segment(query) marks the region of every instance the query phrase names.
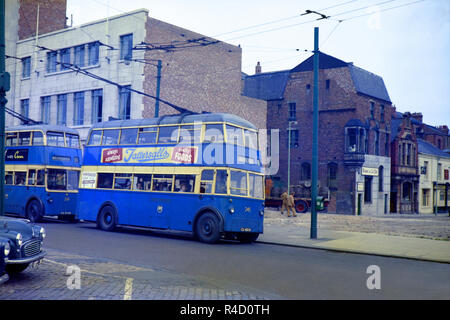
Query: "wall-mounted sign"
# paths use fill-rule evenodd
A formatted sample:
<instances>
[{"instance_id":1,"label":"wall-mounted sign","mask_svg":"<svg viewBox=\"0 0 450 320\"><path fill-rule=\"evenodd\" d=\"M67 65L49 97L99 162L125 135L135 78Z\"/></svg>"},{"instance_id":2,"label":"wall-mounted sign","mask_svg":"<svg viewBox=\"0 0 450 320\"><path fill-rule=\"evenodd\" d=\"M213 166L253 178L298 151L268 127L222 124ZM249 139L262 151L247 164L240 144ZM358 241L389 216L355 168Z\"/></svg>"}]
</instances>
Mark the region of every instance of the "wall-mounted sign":
<instances>
[{"instance_id":1,"label":"wall-mounted sign","mask_svg":"<svg viewBox=\"0 0 450 320\"><path fill-rule=\"evenodd\" d=\"M364 192L364 183L360 182L358 182L357 185L357 192Z\"/></svg>"},{"instance_id":2,"label":"wall-mounted sign","mask_svg":"<svg viewBox=\"0 0 450 320\"><path fill-rule=\"evenodd\" d=\"M371 176L378 176L379 172L378 174L378 168L362 167L362 175Z\"/></svg>"}]
</instances>

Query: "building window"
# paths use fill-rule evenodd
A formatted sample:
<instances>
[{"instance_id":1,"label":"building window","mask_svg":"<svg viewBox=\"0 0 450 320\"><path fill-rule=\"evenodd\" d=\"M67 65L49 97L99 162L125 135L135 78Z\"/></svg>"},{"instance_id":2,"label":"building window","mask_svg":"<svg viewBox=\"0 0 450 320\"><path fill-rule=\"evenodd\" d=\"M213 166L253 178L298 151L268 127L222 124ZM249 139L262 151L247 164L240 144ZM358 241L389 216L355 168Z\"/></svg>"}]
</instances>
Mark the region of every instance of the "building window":
<instances>
[{"instance_id":1,"label":"building window","mask_svg":"<svg viewBox=\"0 0 450 320\"><path fill-rule=\"evenodd\" d=\"M428 177L428 161L424 161L424 165L425 166L421 167L421 174L424 174L427 179Z\"/></svg>"},{"instance_id":2,"label":"building window","mask_svg":"<svg viewBox=\"0 0 450 320\"><path fill-rule=\"evenodd\" d=\"M131 59L132 57L133 38L133 34L129 34L127 35L120 36L120 60Z\"/></svg>"},{"instance_id":3,"label":"building window","mask_svg":"<svg viewBox=\"0 0 450 320\"><path fill-rule=\"evenodd\" d=\"M375 104L372 100L370 103L370 115L371 119L374 119L375 105Z\"/></svg>"},{"instance_id":4,"label":"building window","mask_svg":"<svg viewBox=\"0 0 450 320\"><path fill-rule=\"evenodd\" d=\"M438 148L441 149L441 140L439 139L437 140Z\"/></svg>"},{"instance_id":5,"label":"building window","mask_svg":"<svg viewBox=\"0 0 450 320\"><path fill-rule=\"evenodd\" d=\"M369 129L366 129L366 132L364 144L364 152L368 154L369 152L369 131L370 133Z\"/></svg>"},{"instance_id":6,"label":"building window","mask_svg":"<svg viewBox=\"0 0 450 320\"><path fill-rule=\"evenodd\" d=\"M438 163L437 170L437 179L438 181L442 179L442 164L440 163Z\"/></svg>"},{"instance_id":7,"label":"building window","mask_svg":"<svg viewBox=\"0 0 450 320\"><path fill-rule=\"evenodd\" d=\"M29 99L24 99L20 101L20 111L21 115L28 119L29 115ZM21 123L24 124L24 122Z\"/></svg>"},{"instance_id":8,"label":"building window","mask_svg":"<svg viewBox=\"0 0 450 320\"><path fill-rule=\"evenodd\" d=\"M307 162L303 162L301 166L301 180L303 181L312 179L311 178L311 164Z\"/></svg>"},{"instance_id":9,"label":"building window","mask_svg":"<svg viewBox=\"0 0 450 320\"><path fill-rule=\"evenodd\" d=\"M296 103L294 102L290 102L292 103L288 103L289 119L290 120L295 120L296 118Z\"/></svg>"},{"instance_id":10,"label":"building window","mask_svg":"<svg viewBox=\"0 0 450 320\"><path fill-rule=\"evenodd\" d=\"M66 125L67 123L66 119L67 109L67 94L62 94L57 96L57 124L60 125Z\"/></svg>"},{"instance_id":11,"label":"building window","mask_svg":"<svg viewBox=\"0 0 450 320\"><path fill-rule=\"evenodd\" d=\"M405 165L406 165L406 144L402 144L402 164Z\"/></svg>"},{"instance_id":12,"label":"building window","mask_svg":"<svg viewBox=\"0 0 450 320\"><path fill-rule=\"evenodd\" d=\"M291 129L290 132L290 148L295 148L299 147L299 131L296 129ZM288 129L288 134L289 134L289 130ZM288 140L289 138L289 136L288 135ZM289 144L289 141L288 142Z\"/></svg>"},{"instance_id":13,"label":"building window","mask_svg":"<svg viewBox=\"0 0 450 320\"><path fill-rule=\"evenodd\" d=\"M379 130L375 131L375 155L379 155L379 131L377 131Z\"/></svg>"},{"instance_id":14,"label":"building window","mask_svg":"<svg viewBox=\"0 0 450 320\"><path fill-rule=\"evenodd\" d=\"M74 95L74 108L73 121L73 125L83 125L84 123L84 92L75 92Z\"/></svg>"},{"instance_id":15,"label":"building window","mask_svg":"<svg viewBox=\"0 0 450 320\"><path fill-rule=\"evenodd\" d=\"M402 199L404 201L409 201L411 200L412 188L412 184L409 182L405 182L404 184L403 182Z\"/></svg>"},{"instance_id":16,"label":"building window","mask_svg":"<svg viewBox=\"0 0 450 320\"><path fill-rule=\"evenodd\" d=\"M99 62L99 42L88 43L88 65L97 65Z\"/></svg>"},{"instance_id":17,"label":"building window","mask_svg":"<svg viewBox=\"0 0 450 320\"><path fill-rule=\"evenodd\" d=\"M85 65L85 45L79 45L81 46L76 46L74 49L74 63L79 67L84 67Z\"/></svg>"},{"instance_id":18,"label":"building window","mask_svg":"<svg viewBox=\"0 0 450 320\"><path fill-rule=\"evenodd\" d=\"M409 166L411 166L412 165L411 160L411 144L407 144L407 153L406 158L407 156L407 163L405 163Z\"/></svg>"},{"instance_id":19,"label":"building window","mask_svg":"<svg viewBox=\"0 0 450 320\"><path fill-rule=\"evenodd\" d=\"M52 51L47 53L47 73L57 72L56 71L56 63L57 53L54 51Z\"/></svg>"},{"instance_id":20,"label":"building window","mask_svg":"<svg viewBox=\"0 0 450 320\"><path fill-rule=\"evenodd\" d=\"M358 129L356 128L346 128L347 141L346 152L357 152L357 145Z\"/></svg>"},{"instance_id":21,"label":"building window","mask_svg":"<svg viewBox=\"0 0 450 320\"><path fill-rule=\"evenodd\" d=\"M326 89L329 90L330 88L330 79L327 79L325 85Z\"/></svg>"},{"instance_id":22,"label":"building window","mask_svg":"<svg viewBox=\"0 0 450 320\"><path fill-rule=\"evenodd\" d=\"M50 113L51 97L49 96L45 96L47 97L41 97L41 121L45 124L49 124L50 122Z\"/></svg>"},{"instance_id":23,"label":"building window","mask_svg":"<svg viewBox=\"0 0 450 320\"><path fill-rule=\"evenodd\" d=\"M365 203L369 203L372 202L372 176L365 176L364 179L364 201Z\"/></svg>"},{"instance_id":24,"label":"building window","mask_svg":"<svg viewBox=\"0 0 450 320\"><path fill-rule=\"evenodd\" d=\"M95 123L102 122L102 117L103 97L103 91L102 89L92 90L92 123Z\"/></svg>"},{"instance_id":25,"label":"building window","mask_svg":"<svg viewBox=\"0 0 450 320\"><path fill-rule=\"evenodd\" d=\"M327 176L328 188L331 190L337 190L338 185L337 184L337 180L338 164L334 163L329 163L327 166Z\"/></svg>"},{"instance_id":26,"label":"building window","mask_svg":"<svg viewBox=\"0 0 450 320\"><path fill-rule=\"evenodd\" d=\"M389 142L390 137L388 133L386 133L385 136L385 156L388 157L389 157L389 146L390 140Z\"/></svg>"},{"instance_id":27,"label":"building window","mask_svg":"<svg viewBox=\"0 0 450 320\"><path fill-rule=\"evenodd\" d=\"M119 87L119 118L124 120L126 119L130 119L131 117L131 91L129 90L132 86L122 86L124 87Z\"/></svg>"},{"instance_id":28,"label":"building window","mask_svg":"<svg viewBox=\"0 0 450 320\"><path fill-rule=\"evenodd\" d=\"M28 78L30 77L31 69L31 57L26 57L22 59L22 78Z\"/></svg>"},{"instance_id":29,"label":"building window","mask_svg":"<svg viewBox=\"0 0 450 320\"><path fill-rule=\"evenodd\" d=\"M384 168L385 167L381 166L379 168L379 186L378 190L379 192L383 192L384 190L383 186L384 180Z\"/></svg>"},{"instance_id":30,"label":"building window","mask_svg":"<svg viewBox=\"0 0 450 320\"><path fill-rule=\"evenodd\" d=\"M312 85L308 84L306 86L306 93L309 94L310 92L311 86Z\"/></svg>"},{"instance_id":31,"label":"building window","mask_svg":"<svg viewBox=\"0 0 450 320\"><path fill-rule=\"evenodd\" d=\"M67 49L61 49L59 53L60 55L60 63L61 63L60 67L60 71L69 69L69 66L66 64L70 64L70 48L65 48Z\"/></svg>"},{"instance_id":32,"label":"building window","mask_svg":"<svg viewBox=\"0 0 450 320\"><path fill-rule=\"evenodd\" d=\"M383 122L384 122L384 119L385 107L382 103L380 106L380 121Z\"/></svg>"},{"instance_id":33,"label":"building window","mask_svg":"<svg viewBox=\"0 0 450 320\"><path fill-rule=\"evenodd\" d=\"M423 207L429 206L429 201L430 189L422 189L422 206L425 206Z\"/></svg>"}]
</instances>

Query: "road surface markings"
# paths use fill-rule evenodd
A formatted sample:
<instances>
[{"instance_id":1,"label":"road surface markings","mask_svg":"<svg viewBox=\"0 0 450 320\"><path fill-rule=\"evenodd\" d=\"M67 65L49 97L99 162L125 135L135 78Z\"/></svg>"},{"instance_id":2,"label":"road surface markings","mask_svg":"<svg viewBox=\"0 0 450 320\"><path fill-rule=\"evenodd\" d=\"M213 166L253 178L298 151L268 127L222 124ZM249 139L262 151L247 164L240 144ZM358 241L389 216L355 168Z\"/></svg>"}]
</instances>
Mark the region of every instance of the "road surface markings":
<instances>
[{"instance_id":1,"label":"road surface markings","mask_svg":"<svg viewBox=\"0 0 450 320\"><path fill-rule=\"evenodd\" d=\"M125 283L124 294L123 300L131 300L132 295L133 279L134 278L127 278Z\"/></svg>"}]
</instances>

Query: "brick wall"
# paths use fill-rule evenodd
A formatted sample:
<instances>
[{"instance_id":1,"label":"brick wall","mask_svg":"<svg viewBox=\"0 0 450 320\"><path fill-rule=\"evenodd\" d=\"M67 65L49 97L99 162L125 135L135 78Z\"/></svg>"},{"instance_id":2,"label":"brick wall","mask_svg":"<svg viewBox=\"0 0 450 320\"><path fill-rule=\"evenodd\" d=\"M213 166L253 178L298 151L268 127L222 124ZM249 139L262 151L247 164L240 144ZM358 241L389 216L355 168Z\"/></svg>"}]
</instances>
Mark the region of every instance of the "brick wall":
<instances>
[{"instance_id":1,"label":"brick wall","mask_svg":"<svg viewBox=\"0 0 450 320\"><path fill-rule=\"evenodd\" d=\"M25 39L36 35L37 17L38 5L39 7L39 34L43 34L65 28L66 24L66 12L67 0L19 0L20 7L19 8L19 40Z\"/></svg>"},{"instance_id":2,"label":"brick wall","mask_svg":"<svg viewBox=\"0 0 450 320\"><path fill-rule=\"evenodd\" d=\"M266 128L266 102L261 100L241 96L241 60L242 52L241 48L221 42L202 46L198 46L198 42L192 42L192 47L167 52L162 50L146 50L145 55L146 60L154 59L162 61L162 72L160 94L160 98L195 112L207 111L214 112L225 112L237 115L251 122L259 128ZM147 33L145 42L155 44L185 44L187 40L206 38L207 42L215 40L179 27L148 17L146 24ZM155 96L157 68L151 65L145 65L144 91ZM144 110L142 116L146 118L153 117L155 110L155 99L143 97ZM160 115L178 113L174 109L160 102Z\"/></svg>"},{"instance_id":3,"label":"brick wall","mask_svg":"<svg viewBox=\"0 0 450 320\"><path fill-rule=\"evenodd\" d=\"M329 212L335 212L350 213L355 211L354 187L355 183L355 167L350 167L344 163L345 139L345 132L344 127L350 119L359 119L362 123L370 125L369 144L369 154L375 154L375 130L380 131L379 142L379 156L385 156L385 143L390 133L390 120L394 110L390 103L375 98L362 95L356 92L350 72L347 67L341 68L319 70L319 154L319 165L318 169L319 179L319 194L328 192L328 164L337 163L337 189L330 190L331 194ZM298 184L301 180L301 166L303 162L311 163L312 155L312 123L313 101L313 71L291 73L285 89L283 100L268 102L268 128L280 128L280 169L278 175L287 187L288 122L289 114L289 103L296 102L296 124L291 126L299 131L299 146L291 148L291 184ZM370 113L370 101L375 102L375 110L373 120ZM384 117L381 121L380 108L381 103L385 106Z\"/></svg>"}]
</instances>

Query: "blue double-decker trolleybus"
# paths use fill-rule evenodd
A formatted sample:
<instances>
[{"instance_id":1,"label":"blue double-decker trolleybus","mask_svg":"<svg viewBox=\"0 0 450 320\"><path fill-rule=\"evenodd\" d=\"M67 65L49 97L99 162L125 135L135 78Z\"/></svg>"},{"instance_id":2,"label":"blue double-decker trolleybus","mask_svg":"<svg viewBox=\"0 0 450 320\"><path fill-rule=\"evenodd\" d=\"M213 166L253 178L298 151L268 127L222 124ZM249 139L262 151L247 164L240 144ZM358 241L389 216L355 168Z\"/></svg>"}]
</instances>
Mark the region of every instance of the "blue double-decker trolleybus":
<instances>
[{"instance_id":1,"label":"blue double-decker trolleybus","mask_svg":"<svg viewBox=\"0 0 450 320\"><path fill-rule=\"evenodd\" d=\"M8 128L5 133L5 212L19 215L27 218L34 222L39 221L43 216L76 217L76 210L79 178L82 156L79 135L77 131L64 126L46 125L24 125Z\"/></svg>"},{"instance_id":2,"label":"blue double-decker trolleybus","mask_svg":"<svg viewBox=\"0 0 450 320\"><path fill-rule=\"evenodd\" d=\"M231 238L246 242L254 241L263 230L264 203L263 178L258 142L257 130L250 122L233 115L221 113L173 115L150 119L132 120L115 120L96 124L90 130L84 152L79 190L78 216L80 220L94 221L101 230L112 230L118 225L125 225L192 232L201 242L213 243L222 238Z\"/></svg>"}]
</instances>

